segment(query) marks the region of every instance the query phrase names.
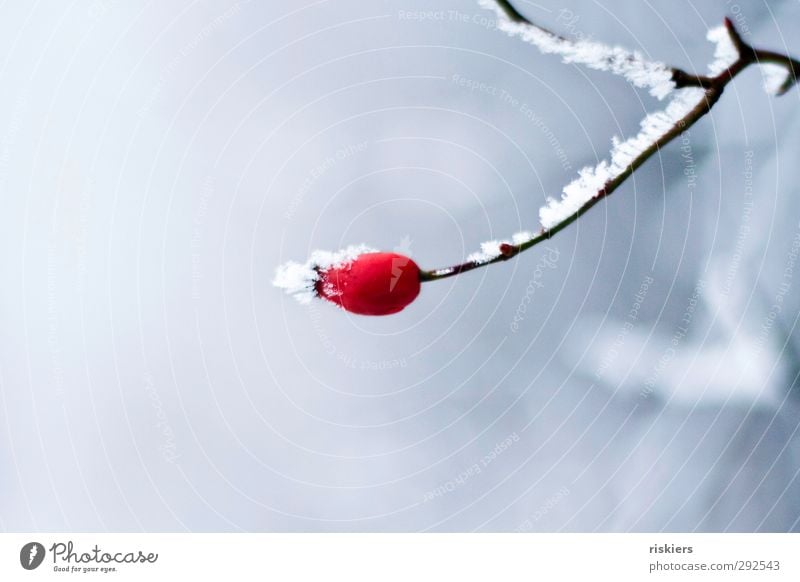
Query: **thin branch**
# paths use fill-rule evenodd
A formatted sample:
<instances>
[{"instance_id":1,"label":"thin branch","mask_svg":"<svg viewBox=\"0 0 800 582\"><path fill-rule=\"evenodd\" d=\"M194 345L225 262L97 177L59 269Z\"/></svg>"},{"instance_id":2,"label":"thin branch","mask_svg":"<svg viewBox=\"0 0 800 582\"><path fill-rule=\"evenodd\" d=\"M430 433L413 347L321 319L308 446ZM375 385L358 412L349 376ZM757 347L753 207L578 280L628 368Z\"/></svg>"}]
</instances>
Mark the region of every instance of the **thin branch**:
<instances>
[{"instance_id":1,"label":"thin branch","mask_svg":"<svg viewBox=\"0 0 800 582\"><path fill-rule=\"evenodd\" d=\"M571 224L601 200L613 193L630 175L663 147L693 125L707 113L720 98L726 86L743 70L753 64L772 64L784 67L787 73L785 82L779 87L777 94L783 94L799 81L800 62L786 55L770 51L753 48L744 41L729 18L725 18L725 27L732 43L738 53L738 58L715 76L696 75L677 68L672 68L672 80L676 89L698 88L703 90L703 97L656 140L633 158L625 168L610 179L587 201L576 211L549 228L543 228L534 236L520 243L503 243L499 245L499 254L487 260L471 260L455 266L421 272L421 281L432 281L447 278L475 269L510 259L550 238ZM516 10L512 4L505 0L496 0L498 6L511 22L532 27L564 42L570 42L530 21Z\"/></svg>"},{"instance_id":2,"label":"thin branch","mask_svg":"<svg viewBox=\"0 0 800 582\"><path fill-rule=\"evenodd\" d=\"M514 22L523 23L540 28L517 11L515 7L509 2L505 0L496 0L497 4L506 15L508 19Z\"/></svg>"}]
</instances>

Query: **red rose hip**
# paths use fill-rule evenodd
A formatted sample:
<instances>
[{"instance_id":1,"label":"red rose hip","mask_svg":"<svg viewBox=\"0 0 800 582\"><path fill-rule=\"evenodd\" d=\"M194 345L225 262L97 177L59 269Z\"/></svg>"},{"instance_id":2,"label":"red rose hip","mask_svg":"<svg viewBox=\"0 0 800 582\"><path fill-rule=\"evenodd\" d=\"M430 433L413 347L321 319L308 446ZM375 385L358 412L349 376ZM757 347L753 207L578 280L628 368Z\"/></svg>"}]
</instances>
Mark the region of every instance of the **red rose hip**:
<instances>
[{"instance_id":1,"label":"red rose hip","mask_svg":"<svg viewBox=\"0 0 800 582\"><path fill-rule=\"evenodd\" d=\"M387 315L399 312L412 302L420 292L420 270L417 264L408 257L390 252L371 252L359 255L352 260L343 264L320 269L314 287L317 295L339 305L346 310L360 315Z\"/></svg>"}]
</instances>

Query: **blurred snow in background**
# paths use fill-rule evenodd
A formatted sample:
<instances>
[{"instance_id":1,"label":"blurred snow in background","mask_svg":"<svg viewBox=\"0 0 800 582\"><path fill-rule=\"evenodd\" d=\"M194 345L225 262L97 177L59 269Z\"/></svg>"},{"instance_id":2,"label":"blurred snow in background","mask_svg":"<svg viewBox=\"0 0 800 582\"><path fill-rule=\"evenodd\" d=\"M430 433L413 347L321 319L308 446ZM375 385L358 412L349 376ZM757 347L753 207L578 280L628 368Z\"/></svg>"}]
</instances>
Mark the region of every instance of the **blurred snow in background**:
<instances>
[{"instance_id":1,"label":"blurred snow in background","mask_svg":"<svg viewBox=\"0 0 800 582\"><path fill-rule=\"evenodd\" d=\"M455 264L487 240L538 227L538 208L586 167L606 157L612 135L631 136L659 101L617 77L568 65L494 29L493 15L468 0L262 3L183 2L142 4L97 0L87 5L50 2L4 6L0 27L0 189L3 194L0 305L0 528L6 530L509 531L800 530L800 448L798 403L800 284L800 91L775 99L765 94L756 68L735 81L711 115L653 159L607 201L548 243L508 263L427 285L411 308L387 319L352 316L322 302L301 306L270 285L277 264L304 260L314 248L338 249L357 243L411 254L424 269ZM751 44L800 54L800 3L753 0L660 3L552 2L519 2L522 12L568 36L609 41L677 66L703 72L714 55L705 33L729 14Z\"/></svg>"}]
</instances>

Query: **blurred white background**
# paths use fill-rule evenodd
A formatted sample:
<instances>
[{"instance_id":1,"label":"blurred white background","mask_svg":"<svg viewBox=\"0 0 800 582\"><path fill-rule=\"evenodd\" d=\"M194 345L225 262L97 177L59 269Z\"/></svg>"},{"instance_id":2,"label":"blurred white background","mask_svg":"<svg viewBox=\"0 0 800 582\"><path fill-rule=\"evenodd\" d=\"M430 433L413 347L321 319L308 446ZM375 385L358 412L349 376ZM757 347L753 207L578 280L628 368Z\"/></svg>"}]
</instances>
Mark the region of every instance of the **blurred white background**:
<instances>
[{"instance_id":1,"label":"blurred white background","mask_svg":"<svg viewBox=\"0 0 800 582\"><path fill-rule=\"evenodd\" d=\"M355 243L411 254L424 269L456 264L484 240L538 227L538 207L584 167L606 156L612 134L631 135L644 113L664 106L619 78L567 65L493 29L492 15L469 0L241 2L58 2L4 3L0 23L0 270L0 530L214 531L784 531L800 529L800 419L798 415L800 246L800 90L775 100L764 93L755 68L736 80L710 115L641 169L623 188L554 240L508 263L424 286L419 299L400 315L383 318L356 317L321 302L302 307L270 284L277 264ZM713 55L704 33L729 14L752 44L800 54L800 2L755 0L634 2L538 0L517 5L532 18L564 34L635 47L654 59L702 72Z\"/></svg>"}]
</instances>

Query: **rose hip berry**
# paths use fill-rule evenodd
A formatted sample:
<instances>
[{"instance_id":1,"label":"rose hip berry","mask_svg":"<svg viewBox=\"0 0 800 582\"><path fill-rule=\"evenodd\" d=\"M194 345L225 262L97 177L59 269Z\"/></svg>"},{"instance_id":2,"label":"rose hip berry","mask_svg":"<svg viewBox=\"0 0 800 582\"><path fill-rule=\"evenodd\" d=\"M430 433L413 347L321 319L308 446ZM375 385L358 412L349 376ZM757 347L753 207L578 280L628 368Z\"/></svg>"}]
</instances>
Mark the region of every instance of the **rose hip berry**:
<instances>
[{"instance_id":1,"label":"rose hip berry","mask_svg":"<svg viewBox=\"0 0 800 582\"><path fill-rule=\"evenodd\" d=\"M346 310L360 315L387 315L396 313L402 310L416 298L420 290L420 270L417 264L408 257L391 252L373 252L359 255L350 262L320 270L315 286L317 295L337 304Z\"/></svg>"}]
</instances>

